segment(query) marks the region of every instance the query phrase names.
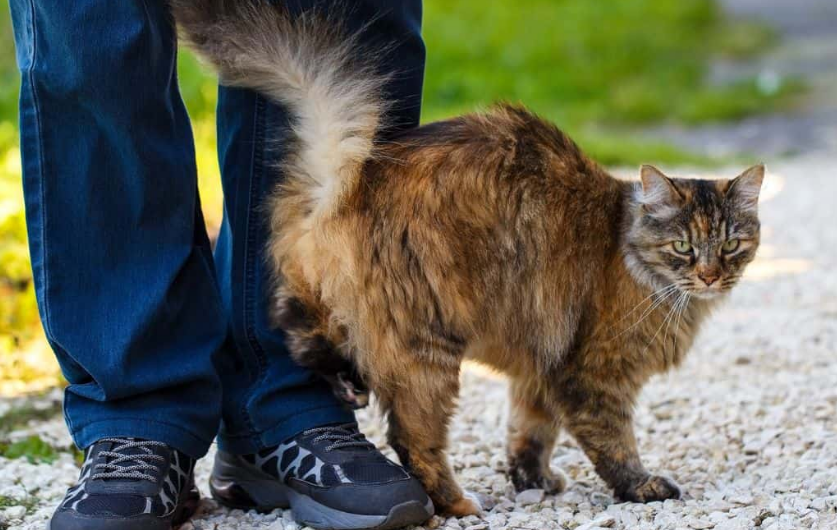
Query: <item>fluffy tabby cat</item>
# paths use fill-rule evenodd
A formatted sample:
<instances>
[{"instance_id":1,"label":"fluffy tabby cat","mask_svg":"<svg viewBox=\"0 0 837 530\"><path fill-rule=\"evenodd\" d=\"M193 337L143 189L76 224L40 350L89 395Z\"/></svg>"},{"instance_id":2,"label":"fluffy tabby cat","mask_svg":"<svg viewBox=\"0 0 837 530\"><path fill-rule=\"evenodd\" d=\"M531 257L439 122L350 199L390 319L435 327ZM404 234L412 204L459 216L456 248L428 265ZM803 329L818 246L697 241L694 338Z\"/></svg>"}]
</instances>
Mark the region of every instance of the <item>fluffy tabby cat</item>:
<instances>
[{"instance_id":1,"label":"fluffy tabby cat","mask_svg":"<svg viewBox=\"0 0 837 530\"><path fill-rule=\"evenodd\" d=\"M505 372L511 378L511 420L508 448L510 478L516 487L561 491L566 480L549 468L550 454L561 427L575 437L601 476L621 499L645 502L679 497L679 489L671 480L649 473L640 461L632 427L632 413L638 392L650 377L679 365L710 309L736 284L759 245L758 197L765 169L757 165L732 180L689 180L669 178L653 167L643 165L640 183L617 180L589 158L560 130L520 107L506 105L408 131L385 143L375 139L386 123L385 82L367 53L359 53L353 36L344 34L335 18L312 13L291 18L282 6L246 0L172 0L176 18L193 46L218 67L223 83L255 89L287 107L294 117L295 144L282 169L285 178L268 204L272 234L269 249L277 279L277 319L288 330L295 359L322 372L350 402L368 384L389 416L388 438L404 464L422 481L439 511L461 516L478 512L480 507L457 486L446 457L448 423L456 405L461 361L469 357Z\"/></svg>"}]
</instances>

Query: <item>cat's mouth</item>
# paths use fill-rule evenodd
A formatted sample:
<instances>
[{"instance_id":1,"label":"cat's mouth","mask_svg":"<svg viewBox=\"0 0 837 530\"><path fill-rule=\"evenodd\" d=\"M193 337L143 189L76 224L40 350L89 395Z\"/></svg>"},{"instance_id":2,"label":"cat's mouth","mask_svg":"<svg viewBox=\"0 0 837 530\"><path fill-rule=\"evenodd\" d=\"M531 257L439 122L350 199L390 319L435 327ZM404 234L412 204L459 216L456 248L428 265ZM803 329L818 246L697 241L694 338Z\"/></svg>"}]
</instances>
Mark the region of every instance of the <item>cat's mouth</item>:
<instances>
[{"instance_id":1,"label":"cat's mouth","mask_svg":"<svg viewBox=\"0 0 837 530\"><path fill-rule=\"evenodd\" d=\"M713 299L717 298L726 293L723 291L712 289L702 289L700 290L692 290L686 291L693 297L706 300Z\"/></svg>"},{"instance_id":2,"label":"cat's mouth","mask_svg":"<svg viewBox=\"0 0 837 530\"><path fill-rule=\"evenodd\" d=\"M722 281L717 281L710 285L707 285L699 280L685 280L677 283L677 286L680 291L686 293L695 298L707 300L718 298L728 293L734 282Z\"/></svg>"},{"instance_id":3,"label":"cat's mouth","mask_svg":"<svg viewBox=\"0 0 837 530\"><path fill-rule=\"evenodd\" d=\"M685 292L694 297L701 299L714 299L722 296L728 293L730 289L725 288L720 285L717 286L713 285L711 286L701 286L697 287L693 286L681 289Z\"/></svg>"}]
</instances>

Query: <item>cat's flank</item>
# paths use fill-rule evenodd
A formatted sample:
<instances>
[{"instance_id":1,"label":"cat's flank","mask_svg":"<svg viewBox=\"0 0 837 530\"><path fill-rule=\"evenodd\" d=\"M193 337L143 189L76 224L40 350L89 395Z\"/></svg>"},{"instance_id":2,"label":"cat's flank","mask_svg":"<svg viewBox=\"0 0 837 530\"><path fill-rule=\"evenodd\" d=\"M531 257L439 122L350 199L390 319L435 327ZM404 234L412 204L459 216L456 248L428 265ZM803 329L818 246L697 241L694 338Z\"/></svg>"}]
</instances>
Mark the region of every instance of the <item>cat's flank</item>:
<instances>
[{"instance_id":1,"label":"cat's flank","mask_svg":"<svg viewBox=\"0 0 837 530\"><path fill-rule=\"evenodd\" d=\"M455 482L446 454L448 424L455 409L461 361L470 357L503 371L510 377L509 476L517 489L563 490L562 473L549 470L550 455L560 428L575 437L603 479L620 499L645 502L679 497L678 485L643 468L631 424L635 399L649 377L679 365L706 315L737 283L759 245L758 197L765 169L757 165L731 180L688 180L669 178L651 166L643 166L639 183L616 180L590 159L560 130L519 107L504 106L407 131L385 141L375 141L386 125L385 78L378 74L368 52L360 53L332 16L288 16L282 6L239 0L173 0L176 18L195 47L217 66L224 83L252 88L287 106L295 118L295 142L269 206L271 229L269 253L281 286L275 294L278 320L288 331L295 360L318 370L338 385L347 383L360 392L367 384L389 416L388 439L403 462L423 483L439 511L462 516L480 511Z\"/></svg>"}]
</instances>

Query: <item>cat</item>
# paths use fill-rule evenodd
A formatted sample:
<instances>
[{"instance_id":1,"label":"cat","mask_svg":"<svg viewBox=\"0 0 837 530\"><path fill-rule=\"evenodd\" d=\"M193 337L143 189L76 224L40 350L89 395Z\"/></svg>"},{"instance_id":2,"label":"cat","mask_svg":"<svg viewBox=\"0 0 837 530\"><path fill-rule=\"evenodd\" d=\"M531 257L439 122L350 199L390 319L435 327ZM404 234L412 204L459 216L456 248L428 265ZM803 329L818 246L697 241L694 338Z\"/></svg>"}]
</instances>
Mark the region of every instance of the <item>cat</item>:
<instances>
[{"instance_id":1,"label":"cat","mask_svg":"<svg viewBox=\"0 0 837 530\"><path fill-rule=\"evenodd\" d=\"M375 53L357 51L356 38L341 29L338 18L313 11L292 18L282 5L234 0L172 0L175 17L193 47L215 65L224 84L252 88L288 108L294 119L295 139L282 169L283 181L267 204L271 234L268 250L275 274L276 317L288 334L293 358L330 376L339 396L342 377L362 393L367 384L388 416L388 440L405 466L422 482L439 512L460 516L480 513L480 505L457 485L446 456L448 426L455 409L461 363L470 358L505 372L510 380L508 476L518 490L538 488L554 493L564 490L566 478L548 464L560 428L574 437L618 499L648 503L681 496L673 480L647 471L640 460L631 422L635 401L647 379L680 364L709 312L735 287L759 246L758 200L765 169L758 164L730 180L673 179L652 166L642 166L638 182L616 179L589 158L558 128L519 106L506 105L405 131L383 142L378 138L387 125L386 77L375 69Z\"/></svg>"}]
</instances>

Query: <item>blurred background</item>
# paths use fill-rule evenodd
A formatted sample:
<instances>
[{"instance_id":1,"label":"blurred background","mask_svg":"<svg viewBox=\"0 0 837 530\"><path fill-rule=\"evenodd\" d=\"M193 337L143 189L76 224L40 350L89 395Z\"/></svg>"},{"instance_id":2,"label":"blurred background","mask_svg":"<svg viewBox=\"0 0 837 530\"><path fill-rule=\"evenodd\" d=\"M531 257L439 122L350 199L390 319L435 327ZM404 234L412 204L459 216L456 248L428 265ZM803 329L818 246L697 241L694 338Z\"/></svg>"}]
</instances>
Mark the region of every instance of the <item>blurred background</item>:
<instances>
[{"instance_id":1,"label":"blurred background","mask_svg":"<svg viewBox=\"0 0 837 530\"><path fill-rule=\"evenodd\" d=\"M716 153L668 142L668 134L652 134L655 127L687 128L713 123L732 123L754 115L792 109L805 91L804 79L750 66L740 75L737 64L754 65L766 52L780 45L783 35L763 21L728 13L715 0L622 0L603 2L568 0L527 0L492 3L489 9L479 0L427 0L424 25L428 56L423 122L431 121L475 109L501 99L522 102L557 123L600 161L609 165L631 165L652 161L659 164L714 164L730 156L747 156L744 152ZM0 396L36 390L58 383L56 367L42 340L28 261L20 172L17 123L18 78L8 9L0 10ZM214 77L187 51L180 56L179 72L182 92L193 121L203 202L210 231L216 231L221 219L221 197L215 149L214 114L217 87Z\"/></svg>"},{"instance_id":2,"label":"blurred background","mask_svg":"<svg viewBox=\"0 0 837 530\"><path fill-rule=\"evenodd\" d=\"M499 99L522 102L561 126L595 158L608 166L630 168L642 162L678 167L709 168L834 149L837 114L832 102L837 68L837 17L832 0L789 2L782 0L524 0L486 3L478 0L426 0L424 32L428 49L427 78L422 121L432 121L487 105ZM40 328L29 267L20 176L17 121L18 80L8 8L0 10L0 398L14 398L60 386L61 379ZM195 130L202 196L209 232L216 232L221 219L221 198L214 136L215 78L188 52L182 53L179 66L181 87ZM4 415L14 408L0 406L0 419Z\"/></svg>"},{"instance_id":3,"label":"blurred background","mask_svg":"<svg viewBox=\"0 0 837 530\"><path fill-rule=\"evenodd\" d=\"M523 0L496 2L473 0L425 0L425 35L428 55L423 121L429 122L505 100L524 103L561 126L594 157L621 175L633 176L639 163L655 163L676 175L733 176L747 164L764 161L769 169L762 196L763 241L757 258L725 307L712 318L681 370L648 384L637 409L637 436L646 463L669 472L684 488L688 501L652 508L612 504L610 494L572 439L563 436L552 459L573 479L569 491L557 498L538 496L535 505L515 496L504 478L505 382L471 366L463 376L460 416L452 428L451 458L460 479L491 511L481 528L636 528L765 529L837 528L837 274L837 236L833 203L837 185L837 0ZM54 506L77 477L78 453L72 446L61 417L62 380L39 324L28 257L21 184L17 122L18 79L8 9L0 9L0 528L42 529ZM222 211L214 131L216 81L186 50L179 63L181 87L195 130L201 194L210 234L217 233ZM282 528L289 529L288 513L269 516L220 509L209 502L191 529ZM381 426L367 413L360 416L366 433L379 444L383 441ZM200 481L207 479L209 458L197 467ZM432 527L465 528L437 521Z\"/></svg>"}]
</instances>

